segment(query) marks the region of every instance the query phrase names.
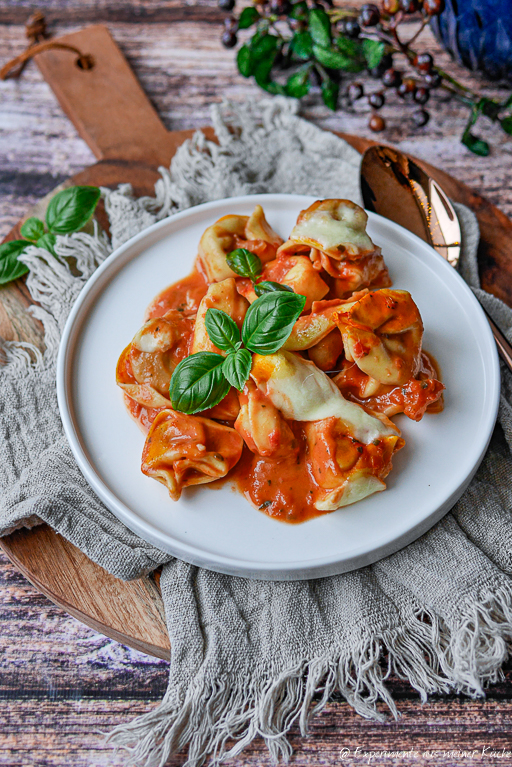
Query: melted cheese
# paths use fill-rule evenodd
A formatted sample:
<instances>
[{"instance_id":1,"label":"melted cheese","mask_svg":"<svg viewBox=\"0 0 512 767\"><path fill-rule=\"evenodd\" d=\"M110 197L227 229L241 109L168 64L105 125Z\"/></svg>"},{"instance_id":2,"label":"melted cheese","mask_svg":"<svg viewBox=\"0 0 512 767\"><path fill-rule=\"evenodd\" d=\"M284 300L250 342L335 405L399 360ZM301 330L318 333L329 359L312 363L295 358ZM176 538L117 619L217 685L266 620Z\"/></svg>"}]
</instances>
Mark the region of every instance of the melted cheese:
<instances>
[{"instance_id":1,"label":"melted cheese","mask_svg":"<svg viewBox=\"0 0 512 767\"><path fill-rule=\"evenodd\" d=\"M332 250L341 245L353 244L362 251L374 251L374 245L366 232L367 214L358 206L345 204L345 201L340 201L334 210L317 208L310 213L306 212L303 218L295 225L290 236L291 240L303 242L314 242L319 244L321 250Z\"/></svg>"},{"instance_id":2,"label":"melted cheese","mask_svg":"<svg viewBox=\"0 0 512 767\"><path fill-rule=\"evenodd\" d=\"M386 418L384 422L368 413L360 406L344 399L339 390L329 377L312 363L290 352L280 352L276 354L264 356L254 355L251 376L257 385L286 418L298 421L316 421L334 416L341 419L347 426L347 430L360 442L367 444L380 437L395 436L401 432Z\"/></svg>"}]
</instances>

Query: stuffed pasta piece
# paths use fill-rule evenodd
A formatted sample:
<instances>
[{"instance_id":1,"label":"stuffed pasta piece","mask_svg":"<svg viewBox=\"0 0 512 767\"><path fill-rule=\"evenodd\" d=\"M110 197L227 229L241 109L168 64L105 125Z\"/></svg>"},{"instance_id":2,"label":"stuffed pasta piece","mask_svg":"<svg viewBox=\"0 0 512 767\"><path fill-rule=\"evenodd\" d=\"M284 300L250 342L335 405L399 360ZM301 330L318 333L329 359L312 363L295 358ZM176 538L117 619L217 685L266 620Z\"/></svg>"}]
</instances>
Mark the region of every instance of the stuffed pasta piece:
<instances>
[{"instance_id":1,"label":"stuffed pasta piece","mask_svg":"<svg viewBox=\"0 0 512 767\"><path fill-rule=\"evenodd\" d=\"M372 494L384 490L386 486L384 480L392 468L392 457L404 444L398 428L384 416L372 415L357 404L345 400L331 379L311 362L291 352L282 351L268 356L254 355L251 377L260 391L285 419L299 426L298 435L305 445L303 467L310 479L305 499L319 512L331 511L363 499ZM283 470L282 466L276 470L277 477Z\"/></svg>"},{"instance_id":2,"label":"stuffed pasta piece","mask_svg":"<svg viewBox=\"0 0 512 767\"><path fill-rule=\"evenodd\" d=\"M389 418L401 412L418 421L428 409L441 408L443 388L434 361L422 349L423 325L418 308L407 290L394 290L379 247L374 244L366 231L367 215L359 206L347 200L333 199L318 201L301 213L286 243L269 225L259 204L250 216L226 215L207 228L200 240L195 271L155 298L147 315L148 319L120 356L115 377L130 411L147 434L142 456L142 473L166 486L172 500L178 500L185 488L229 477L256 507L276 519L295 523L342 508L384 490L395 453L405 445L399 429ZM194 354L217 359L216 365L224 371L234 353L245 356L247 366L241 384L229 376L220 396L202 400L204 409L181 407L193 415L178 411L181 400L168 392L178 364ZM251 347L247 339L254 338L254 327L244 335L246 318L249 326L260 310L251 305L269 289L274 296L296 294L302 297L279 346L268 349L266 328L261 347ZM235 273L227 263L230 252L241 248L259 257L257 271ZM212 318L224 315L224 334L212 332Z\"/></svg>"},{"instance_id":3,"label":"stuffed pasta piece","mask_svg":"<svg viewBox=\"0 0 512 767\"><path fill-rule=\"evenodd\" d=\"M379 247L374 244L366 231L368 215L360 206L348 200L338 199L328 199L314 202L309 208L301 212L288 240L277 251L278 258L304 255L310 259L313 267L331 287L331 297L346 298L356 291L366 287L371 288L387 287L392 284ZM313 300L318 300L324 296L318 296Z\"/></svg>"}]
</instances>

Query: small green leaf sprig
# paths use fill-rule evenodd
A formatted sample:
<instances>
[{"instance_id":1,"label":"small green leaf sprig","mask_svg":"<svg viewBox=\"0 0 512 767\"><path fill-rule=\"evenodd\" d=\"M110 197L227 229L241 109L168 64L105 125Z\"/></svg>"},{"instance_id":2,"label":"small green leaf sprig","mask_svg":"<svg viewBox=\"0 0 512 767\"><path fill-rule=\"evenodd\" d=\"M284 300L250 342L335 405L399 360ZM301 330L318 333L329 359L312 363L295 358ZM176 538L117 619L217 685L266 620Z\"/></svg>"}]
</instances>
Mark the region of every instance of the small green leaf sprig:
<instances>
[{"instance_id":1,"label":"small green leaf sprig","mask_svg":"<svg viewBox=\"0 0 512 767\"><path fill-rule=\"evenodd\" d=\"M48 250L55 257L56 235L72 233L81 229L93 215L100 197L100 189L92 186L74 186L63 190L55 195L51 200L46 211L45 222L36 217L31 217L24 222L21 228L21 234L24 239L10 241L0 245L0 284L6 284L26 274L30 270L18 258L30 244Z\"/></svg>"},{"instance_id":2,"label":"small green leaf sprig","mask_svg":"<svg viewBox=\"0 0 512 767\"><path fill-rule=\"evenodd\" d=\"M227 263L236 274L252 279L258 297L248 309L240 332L236 323L226 312L210 307L205 314L205 325L210 340L220 350L226 352L226 356L211 352L198 352L187 357L178 364L171 378L169 393L172 406L175 410L188 414L193 414L213 407L222 401L232 386L241 392L249 376L252 363L251 352L268 356L279 350L288 338L296 321L304 309L306 297L295 293L290 288L271 281L254 282L263 269L260 259L250 251L240 248L227 255Z\"/></svg>"},{"instance_id":3,"label":"small green leaf sprig","mask_svg":"<svg viewBox=\"0 0 512 767\"><path fill-rule=\"evenodd\" d=\"M462 143L474 154L488 156L490 145L473 132L474 125L482 115L498 123L505 133L512 135L512 96L502 100L488 98L462 84L449 73L435 64L433 57L429 52L415 49L414 45L425 26L444 10L444 0L382 0L378 3L366 3L357 10L343 4L333 5L333 0L254 0L255 5L244 8L238 17L231 15L225 21L222 43L229 48L237 46L237 30L254 29L252 37L239 48L237 55L238 70L245 77L253 77L258 85L267 92L298 98L305 97L313 87L319 87L325 106L334 111L340 107L353 112L355 102L365 97L365 90L361 82L350 82L342 89L343 76L366 72L382 81L381 88L366 95L371 108L369 127L374 132L384 131L387 123L379 111L390 98L393 88L404 107L407 102L415 106L410 116L413 127L421 128L429 122L430 114L425 107L436 88L446 92L469 109L469 116L461 138ZM418 27L410 34L411 24L405 23L408 39L403 39L400 31L401 23L418 20ZM233 12L236 0L218 0L219 8Z\"/></svg>"}]
</instances>

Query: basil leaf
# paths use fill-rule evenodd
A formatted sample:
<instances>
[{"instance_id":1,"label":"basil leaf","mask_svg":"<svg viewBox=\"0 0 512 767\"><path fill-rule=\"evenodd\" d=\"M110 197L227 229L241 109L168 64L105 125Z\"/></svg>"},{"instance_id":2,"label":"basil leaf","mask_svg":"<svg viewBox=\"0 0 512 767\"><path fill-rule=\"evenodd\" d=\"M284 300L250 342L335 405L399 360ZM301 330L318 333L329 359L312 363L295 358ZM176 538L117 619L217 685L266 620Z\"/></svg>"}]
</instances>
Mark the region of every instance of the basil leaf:
<instances>
[{"instance_id":1,"label":"basil leaf","mask_svg":"<svg viewBox=\"0 0 512 767\"><path fill-rule=\"evenodd\" d=\"M243 248L239 248L230 252L226 257L227 264L235 273L243 277L254 279L261 273L262 269L261 261L258 256L247 249Z\"/></svg>"},{"instance_id":2,"label":"basil leaf","mask_svg":"<svg viewBox=\"0 0 512 767\"><path fill-rule=\"evenodd\" d=\"M339 91L339 85L332 79L328 78L328 79L322 81L321 86L322 97L324 102L327 107L333 111L336 111Z\"/></svg>"},{"instance_id":3,"label":"basil leaf","mask_svg":"<svg viewBox=\"0 0 512 767\"><path fill-rule=\"evenodd\" d=\"M288 338L295 322L305 306L306 300L304 296L294 293L279 291L265 294L252 303L247 312L242 329L242 339L245 346L252 351L264 355L275 353L285 342Z\"/></svg>"},{"instance_id":4,"label":"basil leaf","mask_svg":"<svg viewBox=\"0 0 512 767\"><path fill-rule=\"evenodd\" d=\"M235 351L241 346L240 336L240 332L235 322L226 312L213 308L209 308L206 313L205 318L205 325L210 339L217 348L228 352Z\"/></svg>"},{"instance_id":5,"label":"basil leaf","mask_svg":"<svg viewBox=\"0 0 512 767\"><path fill-rule=\"evenodd\" d=\"M244 8L240 15L238 22L238 29L247 29L259 20L260 15L254 6L250 6L245 8Z\"/></svg>"},{"instance_id":6,"label":"basil leaf","mask_svg":"<svg viewBox=\"0 0 512 767\"><path fill-rule=\"evenodd\" d=\"M372 69L376 67L380 64L385 52L385 44L381 41L370 39L363 39L362 44L363 54L365 58L368 68Z\"/></svg>"},{"instance_id":7,"label":"basil leaf","mask_svg":"<svg viewBox=\"0 0 512 767\"><path fill-rule=\"evenodd\" d=\"M242 391L250 373L252 362L252 354L246 349L242 348L234 352L232 352L225 358L222 370L229 383L238 390Z\"/></svg>"},{"instance_id":8,"label":"basil leaf","mask_svg":"<svg viewBox=\"0 0 512 767\"><path fill-rule=\"evenodd\" d=\"M245 77L249 77L254 73L255 64L252 52L248 45L244 44L239 50L237 56L237 64L239 72Z\"/></svg>"},{"instance_id":9,"label":"basil leaf","mask_svg":"<svg viewBox=\"0 0 512 767\"><path fill-rule=\"evenodd\" d=\"M510 135L512 135L512 116L508 116L501 119L500 122L502 129Z\"/></svg>"},{"instance_id":10,"label":"basil leaf","mask_svg":"<svg viewBox=\"0 0 512 767\"><path fill-rule=\"evenodd\" d=\"M329 47L331 43L331 25L329 16L323 9L315 8L310 11L309 16L309 29L314 43L324 47Z\"/></svg>"},{"instance_id":11,"label":"basil leaf","mask_svg":"<svg viewBox=\"0 0 512 767\"><path fill-rule=\"evenodd\" d=\"M287 95L296 98L300 98L304 96L309 92L310 88L309 76L311 69L311 65L308 64L300 69L288 78L286 85L286 91Z\"/></svg>"},{"instance_id":12,"label":"basil leaf","mask_svg":"<svg viewBox=\"0 0 512 767\"><path fill-rule=\"evenodd\" d=\"M359 72L362 68L360 63L351 59L344 54L334 49L322 47L323 46L313 45L313 54L319 63L328 68L333 69L338 69L350 72Z\"/></svg>"},{"instance_id":13,"label":"basil leaf","mask_svg":"<svg viewBox=\"0 0 512 767\"><path fill-rule=\"evenodd\" d=\"M97 187L89 186L76 186L65 189L54 196L50 202L46 214L46 221L50 232L61 234L75 232L82 228L92 216L100 197L100 191Z\"/></svg>"},{"instance_id":14,"label":"basil leaf","mask_svg":"<svg viewBox=\"0 0 512 767\"><path fill-rule=\"evenodd\" d=\"M299 59L308 59L312 56L313 44L310 33L306 31L301 32L297 32L290 41L290 49Z\"/></svg>"},{"instance_id":15,"label":"basil leaf","mask_svg":"<svg viewBox=\"0 0 512 767\"><path fill-rule=\"evenodd\" d=\"M230 385L224 376L222 369L225 358L221 355L210 352L198 352L182 360L175 369L171 379L169 393L172 406L175 410L188 414L193 414L217 405L228 393Z\"/></svg>"},{"instance_id":16,"label":"basil leaf","mask_svg":"<svg viewBox=\"0 0 512 767\"><path fill-rule=\"evenodd\" d=\"M37 247L43 248L49 251L53 256L57 255L54 248L56 241L56 235L52 233L47 233L38 239L36 243Z\"/></svg>"},{"instance_id":17,"label":"basil leaf","mask_svg":"<svg viewBox=\"0 0 512 767\"><path fill-rule=\"evenodd\" d=\"M28 240L37 241L44 233L44 223L39 219L35 217L29 217L23 224L20 231L22 236Z\"/></svg>"},{"instance_id":18,"label":"basil leaf","mask_svg":"<svg viewBox=\"0 0 512 767\"><path fill-rule=\"evenodd\" d=\"M13 240L0 245L0 284L5 284L20 277L29 271L28 267L17 259L31 243L25 240Z\"/></svg>"},{"instance_id":19,"label":"basil leaf","mask_svg":"<svg viewBox=\"0 0 512 767\"><path fill-rule=\"evenodd\" d=\"M262 282L254 284L254 290L257 296L261 296L267 293L276 292L294 292L292 288L286 285L271 281L262 281Z\"/></svg>"},{"instance_id":20,"label":"basil leaf","mask_svg":"<svg viewBox=\"0 0 512 767\"><path fill-rule=\"evenodd\" d=\"M475 154L482 156L488 156L490 149L489 144L483 140L479 138L473 134L468 130L466 130L463 135L462 139L462 143L471 151Z\"/></svg>"}]
</instances>

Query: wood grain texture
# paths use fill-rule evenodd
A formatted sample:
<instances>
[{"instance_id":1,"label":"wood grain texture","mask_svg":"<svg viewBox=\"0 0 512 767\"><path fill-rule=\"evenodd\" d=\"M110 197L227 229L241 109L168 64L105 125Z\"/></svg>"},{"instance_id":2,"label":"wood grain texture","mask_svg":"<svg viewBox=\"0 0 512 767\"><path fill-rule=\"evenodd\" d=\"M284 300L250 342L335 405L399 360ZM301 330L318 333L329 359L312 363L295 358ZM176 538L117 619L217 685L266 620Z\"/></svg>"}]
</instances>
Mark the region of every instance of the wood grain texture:
<instances>
[{"instance_id":1,"label":"wood grain texture","mask_svg":"<svg viewBox=\"0 0 512 767\"><path fill-rule=\"evenodd\" d=\"M0 562L0 649L0 765L87 767L126 764L123 755L115 756L98 733L151 708L161 698L166 684L166 663L124 647L87 628L46 600L8 562ZM136 2L112 0L51 0L44 4L55 34L71 33L84 24L106 21L168 129L184 129L209 124L209 104L226 96L237 102L262 96L258 88L235 73L234 54L218 45L220 15L213 0L185 5L169 0ZM418 750L420 757L380 757L371 763L382 765L441 764L445 766L512 764L512 760L482 754L482 748L509 748L512 713L512 674L508 667L504 682L491 688L484 702L450 696L421 706L414 690L394 679L390 684L403 715L400 721L381 725L360 719L343 701L334 700L313 724L311 737L305 741L293 732L294 766L364 764L369 761L353 750ZM78 136L34 65L28 66L20 82L9 81L0 85L0 233L5 235L33 203L60 182L94 162L94 155ZM437 107L428 128L414 132L393 102L383 109L390 128L378 137L446 170L496 203L506 213L512 213L512 146L494 126L484 124L482 134L494 143L492 155L485 160L473 157L459 142L466 110L450 102ZM330 114L311 96L303 106L303 114L320 126L374 138L367 128L367 106L361 101L353 114ZM33 4L23 1L0 3L0 47L6 60L24 48L23 20ZM232 765L269 765L267 751L258 740ZM442 752L476 749L472 758ZM437 48L427 30L424 47ZM420 756L425 748L439 752L432 758ZM184 754L173 758L171 765L183 765ZM16 331L21 338L27 331L23 326ZM351 750L344 759L341 749ZM437 60L447 63L444 53ZM468 83L477 81L463 74Z\"/></svg>"},{"instance_id":2,"label":"wood grain texture","mask_svg":"<svg viewBox=\"0 0 512 767\"><path fill-rule=\"evenodd\" d=\"M127 648L92 631L47 601L0 555L0 613L2 617L2 657L0 679L0 764L4 767L121 767L126 764L125 754L115 755L103 741L102 733L156 706L165 691L167 679L167 663ZM428 704L422 705L416 692L399 680L393 679L389 682L402 717L381 724L361 719L340 697L335 697L321 714L312 721L309 738L302 739L294 728L290 738L295 751L291 767L363 767L369 763L378 767L495 767L512 764L511 759L489 757L489 750L510 749L510 733L512 729L512 708L510 697L512 669L508 664L503 681L489 688L486 700L473 700L460 696L433 697ZM265 746L258 738L242 755L228 763L234 767L272 767ZM413 751L419 755L377 756L370 763L362 751ZM170 760L167 767L178 767L186 761L183 752ZM447 755L455 751L477 752L471 758ZM432 758L423 755L425 750L437 752Z\"/></svg>"}]
</instances>

